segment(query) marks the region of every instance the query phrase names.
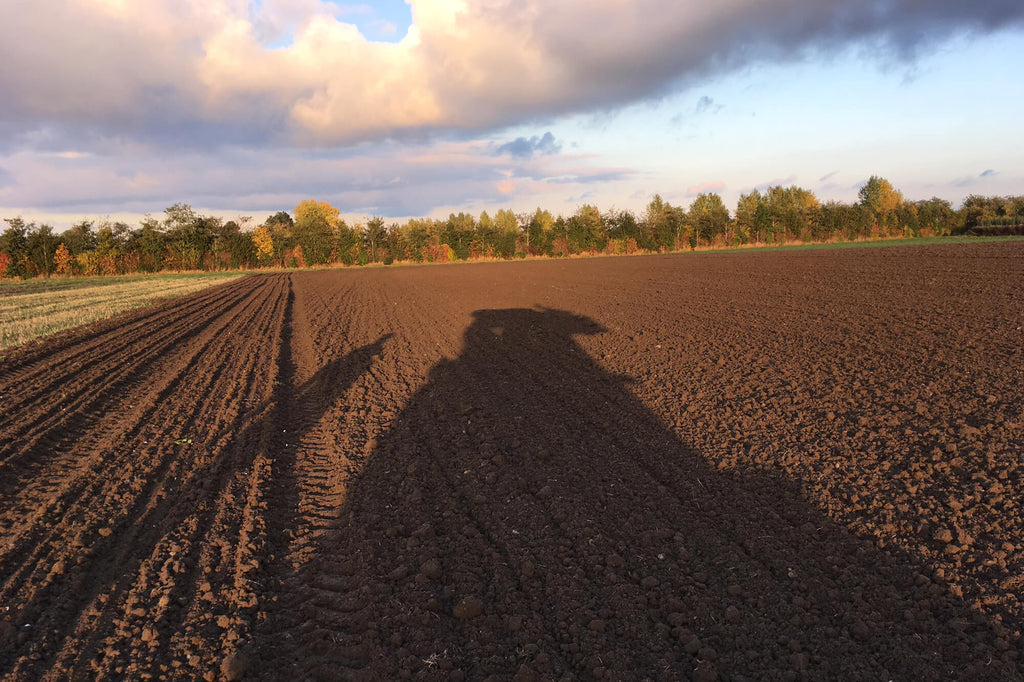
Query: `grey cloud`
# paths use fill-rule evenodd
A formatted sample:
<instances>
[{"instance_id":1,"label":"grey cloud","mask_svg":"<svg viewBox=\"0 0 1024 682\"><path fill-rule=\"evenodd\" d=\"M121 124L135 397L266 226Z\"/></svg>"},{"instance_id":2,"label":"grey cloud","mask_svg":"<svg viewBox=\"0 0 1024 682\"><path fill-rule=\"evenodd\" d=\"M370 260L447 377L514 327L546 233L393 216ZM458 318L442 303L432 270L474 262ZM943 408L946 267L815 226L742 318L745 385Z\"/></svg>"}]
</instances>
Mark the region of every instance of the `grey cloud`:
<instances>
[{"instance_id":1,"label":"grey cloud","mask_svg":"<svg viewBox=\"0 0 1024 682\"><path fill-rule=\"evenodd\" d=\"M899 0L873 1L771 0L699 6L679 1L652 13L649 7L622 2L611 13L596 10L577 16L571 8L557 8L543 14L545 43L570 67L579 86L572 107L584 102L613 106L682 85L691 85L708 76L760 61L795 59L809 53L835 54L854 44L870 41L879 60L906 60L956 34L966 31L985 32L1024 24L1024 4L1016 0L983 0L966 3L959 0ZM643 27L646 49L635 49L635 35L623 27ZM647 23L641 15L646 12L658 18Z\"/></svg>"},{"instance_id":2,"label":"grey cloud","mask_svg":"<svg viewBox=\"0 0 1024 682\"><path fill-rule=\"evenodd\" d=\"M723 105L716 103L714 99L709 96L705 95L698 100L694 110L696 114L702 114L710 112L713 113L717 113L723 109Z\"/></svg>"},{"instance_id":3,"label":"grey cloud","mask_svg":"<svg viewBox=\"0 0 1024 682\"><path fill-rule=\"evenodd\" d=\"M957 187L968 187L977 183L982 180L993 178L999 174L993 169L987 169L976 176L964 176L956 179L951 183Z\"/></svg>"},{"instance_id":4,"label":"grey cloud","mask_svg":"<svg viewBox=\"0 0 1024 682\"><path fill-rule=\"evenodd\" d=\"M560 152L562 147L561 143L557 142L553 134L549 131L542 136L534 136L530 138L520 137L497 147L496 153L500 155L504 154L523 159L527 159L539 154L556 154Z\"/></svg>"},{"instance_id":5,"label":"grey cloud","mask_svg":"<svg viewBox=\"0 0 1024 682\"><path fill-rule=\"evenodd\" d=\"M771 187L776 186L787 187L793 185L797 180L797 175L792 174L783 178L776 178L755 186L754 189L760 192L764 192ZM865 183L860 183L859 187Z\"/></svg>"},{"instance_id":6,"label":"grey cloud","mask_svg":"<svg viewBox=\"0 0 1024 682\"><path fill-rule=\"evenodd\" d=\"M700 3L672 0L625 4L617 0L564 1L553 5L539 0L497 0L470 4L454 23L445 23L428 0L412 3L420 41L386 53L334 34L303 49L318 50L306 64L282 51L264 51L258 40L268 24L302 26L303 16L261 20L259 8L239 13L237 2L179 3L167 0L109 6L72 0L39 0L33 3L0 3L0 21L11 35L0 43L0 62L14 67L0 70L0 91L6 93L0 123L4 135L56 126L70 138L96 132L174 148L242 145L274 148L294 142L352 144L367 140L400 139L443 131L490 130L558 114L606 111L752 63L798 58L809 53L834 54L856 44L870 44L879 61L906 60L952 36L968 31L983 32L1024 25L1024 4L1017 0L833 0L742 0L731 3ZM546 153L541 140L522 138L502 146L511 155ZM239 22L252 21L253 42L247 43L232 32ZM698 113L714 110L714 100L706 95L696 104Z\"/></svg>"},{"instance_id":7,"label":"grey cloud","mask_svg":"<svg viewBox=\"0 0 1024 682\"><path fill-rule=\"evenodd\" d=\"M605 170L585 171L574 172L547 178L548 181L556 184L598 184L604 182L614 182L618 180L624 180L632 177L635 173L631 170L623 168L613 168Z\"/></svg>"}]
</instances>

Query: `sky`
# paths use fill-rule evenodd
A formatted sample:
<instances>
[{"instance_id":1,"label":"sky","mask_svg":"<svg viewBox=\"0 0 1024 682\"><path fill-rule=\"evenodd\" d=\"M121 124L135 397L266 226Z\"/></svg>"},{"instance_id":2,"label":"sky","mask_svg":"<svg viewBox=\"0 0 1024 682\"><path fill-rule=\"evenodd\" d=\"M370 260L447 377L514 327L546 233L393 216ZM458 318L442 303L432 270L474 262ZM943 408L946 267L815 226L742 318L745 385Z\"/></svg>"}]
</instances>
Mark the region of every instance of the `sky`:
<instances>
[{"instance_id":1,"label":"sky","mask_svg":"<svg viewBox=\"0 0 1024 682\"><path fill-rule=\"evenodd\" d=\"M213 216L262 218L309 198L331 202L347 217L443 217L451 213L544 208L567 215L583 204L641 212L655 193L685 207L701 192L718 192L731 209L741 194L775 184L805 186L823 200L853 201L870 175L884 176L910 199L944 198L957 205L969 194L1024 194L1024 78L1024 4L1017 0L593 0L384 0L359 4L321 0L4 0L0 5L0 64L0 214L65 228L82 219L138 220L180 201Z\"/></svg>"}]
</instances>

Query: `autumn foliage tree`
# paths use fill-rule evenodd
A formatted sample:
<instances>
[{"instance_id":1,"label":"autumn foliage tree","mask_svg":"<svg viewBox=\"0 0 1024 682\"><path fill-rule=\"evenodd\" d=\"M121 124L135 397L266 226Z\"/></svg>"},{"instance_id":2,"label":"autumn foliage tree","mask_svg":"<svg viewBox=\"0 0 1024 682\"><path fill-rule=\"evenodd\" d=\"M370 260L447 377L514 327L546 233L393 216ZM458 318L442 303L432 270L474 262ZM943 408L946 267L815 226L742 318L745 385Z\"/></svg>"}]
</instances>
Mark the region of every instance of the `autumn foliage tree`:
<instances>
[{"instance_id":1,"label":"autumn foliage tree","mask_svg":"<svg viewBox=\"0 0 1024 682\"><path fill-rule=\"evenodd\" d=\"M904 202L902 193L896 190L888 180L877 176L871 176L867 182L859 191L858 195L861 205L868 209L874 217L876 226L883 231L893 231L895 221L891 220L896 210Z\"/></svg>"},{"instance_id":2,"label":"autumn foliage tree","mask_svg":"<svg viewBox=\"0 0 1024 682\"><path fill-rule=\"evenodd\" d=\"M60 243L55 252L55 270L57 274L64 275L70 275L72 272L72 267L74 260L69 249L64 243Z\"/></svg>"},{"instance_id":3,"label":"autumn foliage tree","mask_svg":"<svg viewBox=\"0 0 1024 682\"><path fill-rule=\"evenodd\" d=\"M274 244L270 229L265 226L260 226L253 231L252 238L256 248L257 259L259 264L265 266L272 263L274 256Z\"/></svg>"}]
</instances>

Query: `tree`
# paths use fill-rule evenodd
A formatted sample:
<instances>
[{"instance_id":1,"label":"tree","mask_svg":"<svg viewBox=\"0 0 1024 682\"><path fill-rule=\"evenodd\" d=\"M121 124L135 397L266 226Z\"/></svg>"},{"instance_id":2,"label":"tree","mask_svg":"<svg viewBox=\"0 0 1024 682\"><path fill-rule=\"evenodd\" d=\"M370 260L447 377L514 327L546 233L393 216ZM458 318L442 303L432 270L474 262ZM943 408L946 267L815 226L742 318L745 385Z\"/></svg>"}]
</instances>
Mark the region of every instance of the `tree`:
<instances>
[{"instance_id":1,"label":"tree","mask_svg":"<svg viewBox=\"0 0 1024 682\"><path fill-rule=\"evenodd\" d=\"M431 235L430 220L410 219L407 223L399 228L399 249L405 259L420 262L424 260L429 250Z\"/></svg>"},{"instance_id":2,"label":"tree","mask_svg":"<svg viewBox=\"0 0 1024 682\"><path fill-rule=\"evenodd\" d=\"M23 277L29 274L26 266L28 262L27 233L30 227L34 227L34 223L27 226L21 217L5 219L8 226L0 236L0 253L7 254L8 258L4 276L13 277Z\"/></svg>"},{"instance_id":3,"label":"tree","mask_svg":"<svg viewBox=\"0 0 1024 682\"><path fill-rule=\"evenodd\" d=\"M956 214L950 202L934 196L932 199L915 202L920 229L924 232L939 235L949 234L955 228Z\"/></svg>"},{"instance_id":4,"label":"tree","mask_svg":"<svg viewBox=\"0 0 1024 682\"><path fill-rule=\"evenodd\" d=\"M477 223L479 230L482 232L486 232L494 229L494 222L489 215L486 210L481 213Z\"/></svg>"},{"instance_id":5,"label":"tree","mask_svg":"<svg viewBox=\"0 0 1024 682\"><path fill-rule=\"evenodd\" d=\"M264 223L265 226L272 229L276 227L279 227L290 230L294 223L290 214L285 211L280 211L267 218L267 219Z\"/></svg>"},{"instance_id":6,"label":"tree","mask_svg":"<svg viewBox=\"0 0 1024 682\"><path fill-rule=\"evenodd\" d=\"M440 242L450 246L456 258L460 260L465 260L469 257L470 245L474 240L476 232L476 223L473 216L463 212L450 214L448 220L443 224Z\"/></svg>"},{"instance_id":7,"label":"tree","mask_svg":"<svg viewBox=\"0 0 1024 682\"><path fill-rule=\"evenodd\" d=\"M364 231L364 239L368 248L369 262L377 262L377 250L386 236L386 231L384 218L377 216L367 221Z\"/></svg>"},{"instance_id":8,"label":"tree","mask_svg":"<svg viewBox=\"0 0 1024 682\"><path fill-rule=\"evenodd\" d=\"M96 235L93 231L94 222L87 220L82 220L75 224L67 230L60 234L60 238L73 256L86 251L95 250L97 239Z\"/></svg>"},{"instance_id":9,"label":"tree","mask_svg":"<svg viewBox=\"0 0 1024 682\"><path fill-rule=\"evenodd\" d=\"M510 209L503 209L498 211L494 219L494 226L490 244L493 248L496 255L502 258L511 258L516 250L516 240L519 230L519 222L515 214Z\"/></svg>"},{"instance_id":10,"label":"tree","mask_svg":"<svg viewBox=\"0 0 1024 682\"><path fill-rule=\"evenodd\" d=\"M971 194L964 201L961 210L963 218L963 225L965 229L969 229L978 225L983 221L994 217L988 197Z\"/></svg>"},{"instance_id":11,"label":"tree","mask_svg":"<svg viewBox=\"0 0 1024 682\"><path fill-rule=\"evenodd\" d=\"M676 248L676 243L681 240L685 222L685 216L683 212L662 199L661 194L655 194L646 208L644 219L641 230L640 246L649 250L670 249Z\"/></svg>"},{"instance_id":12,"label":"tree","mask_svg":"<svg viewBox=\"0 0 1024 682\"><path fill-rule=\"evenodd\" d=\"M607 237L603 217L597 208L592 205L586 204L579 208L576 212L567 222L567 236L570 246L570 252L580 253L590 251L599 251L604 249Z\"/></svg>"},{"instance_id":13,"label":"tree","mask_svg":"<svg viewBox=\"0 0 1024 682\"><path fill-rule=\"evenodd\" d=\"M97 231L96 240L96 256L100 273L107 275L112 275L117 273L119 269L119 261L124 254L129 229L127 225L119 222L114 223L105 220Z\"/></svg>"},{"instance_id":14,"label":"tree","mask_svg":"<svg viewBox=\"0 0 1024 682\"><path fill-rule=\"evenodd\" d=\"M148 215L142 220L140 229L136 233L135 242L140 254L140 268L144 271L154 272L161 268L166 248L166 238L161 224L155 219Z\"/></svg>"},{"instance_id":15,"label":"tree","mask_svg":"<svg viewBox=\"0 0 1024 682\"><path fill-rule=\"evenodd\" d=\"M264 266L268 265L273 261L274 255L274 244L270 229L265 226L259 226L253 232L252 239L256 249L256 257L259 264Z\"/></svg>"},{"instance_id":16,"label":"tree","mask_svg":"<svg viewBox=\"0 0 1024 682\"><path fill-rule=\"evenodd\" d=\"M694 201L689 211L689 220L694 229L692 246L696 247L700 242L702 236L710 240L719 235L724 233L729 221L729 213L718 193L702 193Z\"/></svg>"},{"instance_id":17,"label":"tree","mask_svg":"<svg viewBox=\"0 0 1024 682\"><path fill-rule=\"evenodd\" d=\"M189 270L199 269L203 264L206 256L210 251L214 238L214 234L221 224L221 219L207 216L198 216L188 204L177 203L165 209L166 245L171 257L170 266Z\"/></svg>"},{"instance_id":18,"label":"tree","mask_svg":"<svg viewBox=\"0 0 1024 682\"><path fill-rule=\"evenodd\" d=\"M551 213L538 207L530 219L526 231L526 253L550 253L555 221Z\"/></svg>"},{"instance_id":19,"label":"tree","mask_svg":"<svg viewBox=\"0 0 1024 682\"><path fill-rule=\"evenodd\" d=\"M295 220L291 227L291 234L296 243L302 247L302 254L308 264L324 264L330 261L335 230L340 221L340 210L326 202L322 202L309 199L299 203L295 210ZM283 227L286 223L283 216L275 220L276 225Z\"/></svg>"},{"instance_id":20,"label":"tree","mask_svg":"<svg viewBox=\"0 0 1024 682\"><path fill-rule=\"evenodd\" d=\"M610 210L604 217L604 221L608 228L608 236L613 239L626 240L632 239L637 242L640 238L640 227L635 216L631 211L625 210L620 211Z\"/></svg>"},{"instance_id":21,"label":"tree","mask_svg":"<svg viewBox=\"0 0 1024 682\"><path fill-rule=\"evenodd\" d=\"M769 187L761 199L767 209L767 223L765 223L766 241L774 242L781 236L788 235L795 239L807 239L809 231L813 231L820 205L816 197L811 191L794 185L787 188L776 186ZM758 218L756 210L754 219Z\"/></svg>"},{"instance_id":22,"label":"tree","mask_svg":"<svg viewBox=\"0 0 1024 682\"><path fill-rule=\"evenodd\" d=\"M28 257L36 272L48 277L54 269L54 255L59 241L50 226L45 224L27 234L26 249Z\"/></svg>"},{"instance_id":23,"label":"tree","mask_svg":"<svg viewBox=\"0 0 1024 682\"><path fill-rule=\"evenodd\" d=\"M872 213L876 224L880 229L888 226L889 217L903 201L903 195L893 187L889 181L877 176L871 176L865 185L859 190L858 195L861 205L865 207Z\"/></svg>"},{"instance_id":24,"label":"tree","mask_svg":"<svg viewBox=\"0 0 1024 682\"><path fill-rule=\"evenodd\" d=\"M764 200L759 190L755 189L752 192L740 195L737 204L735 216L736 230L736 237L740 243L746 243L750 241L758 241L760 232L762 227L759 223L758 209L764 204Z\"/></svg>"},{"instance_id":25,"label":"tree","mask_svg":"<svg viewBox=\"0 0 1024 682\"><path fill-rule=\"evenodd\" d=\"M60 243L55 252L55 269L58 274L65 275L69 275L72 271L73 257L68 248L64 243Z\"/></svg>"},{"instance_id":26,"label":"tree","mask_svg":"<svg viewBox=\"0 0 1024 682\"><path fill-rule=\"evenodd\" d=\"M237 220L229 220L214 231L215 237L212 249L216 258L217 266L221 268L236 268L255 265L257 258L252 232L243 232L242 227L239 223L246 224L252 219L248 217L241 217Z\"/></svg>"}]
</instances>

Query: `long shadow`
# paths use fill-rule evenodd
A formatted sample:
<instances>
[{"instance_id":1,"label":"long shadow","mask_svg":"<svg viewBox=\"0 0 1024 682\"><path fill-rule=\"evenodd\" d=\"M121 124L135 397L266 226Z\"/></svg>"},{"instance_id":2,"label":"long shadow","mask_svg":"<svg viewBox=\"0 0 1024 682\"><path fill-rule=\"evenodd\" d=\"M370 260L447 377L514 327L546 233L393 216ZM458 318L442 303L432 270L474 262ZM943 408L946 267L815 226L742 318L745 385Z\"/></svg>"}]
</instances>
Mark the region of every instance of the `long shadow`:
<instances>
[{"instance_id":1,"label":"long shadow","mask_svg":"<svg viewBox=\"0 0 1024 682\"><path fill-rule=\"evenodd\" d=\"M152 493L159 487L170 490L171 466L174 460L169 453L152 473L133 508L126 513L130 523L112 535L95 537L89 563L35 593L33 599L17 604L17 622L32 622L31 636L0 638L0 676L10 672L16 661L23 656L33 660L21 674L40 677L51 666L64 638L71 637L83 611L102 595L102 602L113 607L97 617L96 625L79 648L84 657L97 650L105 639L109 641L118 618L125 618L120 608L141 566L167 537L180 531L186 519L194 520L190 537L195 540L195 555L181 559L192 570L176 585L174 597L193 604L199 600L198 584L208 581L230 594L236 577L224 572L225 565L205 574L199 554L205 534L212 528L218 509L210 502L236 484L238 471L249 471L260 454L268 454L274 461L273 515L267 520L270 543L279 542L284 529L295 524L293 512L298 495L293 478L294 452L280 445L281 425L291 428L290 439L298 439L322 417L325 410L368 369L390 335L331 360L300 386L292 388L293 366L290 351L291 300L289 296L282 333L281 354L277 359L279 375L275 395L237 420L205 435L201 441L210 444L225 442L213 455L194 468L176 472L189 476L179 483L180 493L153 498ZM150 612L136 617L139 625L150 625L168 636L185 631L188 609L165 613L155 622ZM138 652L123 650L112 652L104 664L112 670ZM222 603L219 608L230 611L247 608L237 603ZM219 634L211 635L210 652L220 649ZM292 413L296 403L305 406L302 415Z\"/></svg>"},{"instance_id":2,"label":"long shadow","mask_svg":"<svg viewBox=\"0 0 1024 682\"><path fill-rule=\"evenodd\" d=\"M849 534L803 500L792 482L758 473L733 474L714 470L630 392L628 379L607 373L578 346L573 336L604 331L593 321L558 310L477 310L458 359L440 363L379 441L351 486L335 526L321 538L316 559L296 568L280 628L258 639L259 672L267 679L538 679L1020 679L1023 675L1004 634L905 561Z\"/></svg>"}]
</instances>

